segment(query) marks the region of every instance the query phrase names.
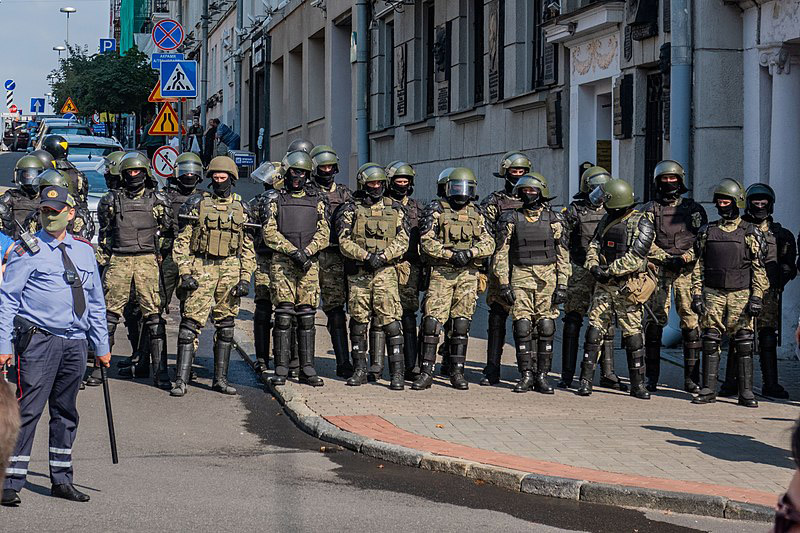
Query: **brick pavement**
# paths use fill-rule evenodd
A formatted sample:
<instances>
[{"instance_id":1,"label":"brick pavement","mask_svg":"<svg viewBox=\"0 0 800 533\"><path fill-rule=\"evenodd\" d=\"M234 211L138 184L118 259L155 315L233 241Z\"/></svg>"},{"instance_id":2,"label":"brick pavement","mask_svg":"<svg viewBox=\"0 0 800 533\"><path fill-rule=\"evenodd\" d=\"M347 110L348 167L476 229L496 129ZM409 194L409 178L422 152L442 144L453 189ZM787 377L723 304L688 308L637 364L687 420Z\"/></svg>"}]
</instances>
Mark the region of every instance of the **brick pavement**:
<instances>
[{"instance_id":1,"label":"brick pavement","mask_svg":"<svg viewBox=\"0 0 800 533\"><path fill-rule=\"evenodd\" d=\"M326 381L323 388L301 387L308 406L319 415L344 423L356 415L378 416L401 431L458 445L516 457L523 461L533 460L584 469L683 482L709 484L747 490L776 495L784 490L793 472L789 442L791 428L798 415L797 401L777 402L762 400L757 410L737 406L734 399L721 399L716 404L701 406L690 404L690 396L675 388L682 383L682 368L662 362L662 381L668 385L649 401L636 400L623 393L596 388L591 398L580 398L570 391L557 390L552 397L536 393L514 394L511 390L516 375L513 346L507 345L504 352L503 383L494 387L478 387L486 341L477 337L470 342L467 369L470 391L455 391L440 377L428 391L389 391L388 380L355 388L345 386L343 380L334 377L334 362L323 314L318 316L318 369ZM781 361L782 381L795 399L800 397L800 362ZM240 320L237 336L249 352L251 326ZM616 362L621 375L627 376L624 351L618 349ZM555 381L559 361L550 377ZM556 361L561 347L556 343ZM667 355L678 359L677 351Z\"/></svg>"}]
</instances>

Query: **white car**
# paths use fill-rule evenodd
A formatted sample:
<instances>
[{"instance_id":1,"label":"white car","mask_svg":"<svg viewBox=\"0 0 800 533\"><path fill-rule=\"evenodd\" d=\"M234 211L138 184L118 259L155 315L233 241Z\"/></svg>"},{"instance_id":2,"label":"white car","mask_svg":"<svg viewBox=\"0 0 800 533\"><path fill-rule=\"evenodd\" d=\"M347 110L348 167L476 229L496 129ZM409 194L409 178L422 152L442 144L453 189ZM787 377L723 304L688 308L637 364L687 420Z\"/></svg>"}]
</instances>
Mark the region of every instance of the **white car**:
<instances>
[{"instance_id":1,"label":"white car","mask_svg":"<svg viewBox=\"0 0 800 533\"><path fill-rule=\"evenodd\" d=\"M95 156L101 158L115 151L119 151L123 150L121 144L114 138L84 135L63 134L68 144L68 160L75 162L76 158L83 156Z\"/></svg>"},{"instance_id":2,"label":"white car","mask_svg":"<svg viewBox=\"0 0 800 533\"><path fill-rule=\"evenodd\" d=\"M106 165L104 156L90 155L86 156L82 156L68 157L75 167L86 176L89 188L87 201L89 210L96 227L95 235L92 240L92 244L97 244L97 237L96 233L99 228L97 213L99 201L108 191L104 176Z\"/></svg>"}]
</instances>

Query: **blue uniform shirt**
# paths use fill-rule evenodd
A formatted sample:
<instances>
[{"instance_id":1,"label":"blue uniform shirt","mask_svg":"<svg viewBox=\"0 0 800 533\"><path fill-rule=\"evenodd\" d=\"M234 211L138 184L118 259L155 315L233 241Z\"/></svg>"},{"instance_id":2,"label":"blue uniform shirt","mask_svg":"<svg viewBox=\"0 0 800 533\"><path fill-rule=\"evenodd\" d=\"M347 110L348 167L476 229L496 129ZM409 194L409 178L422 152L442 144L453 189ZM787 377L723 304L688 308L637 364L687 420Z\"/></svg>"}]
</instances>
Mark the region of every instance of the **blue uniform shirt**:
<instances>
[{"instance_id":1,"label":"blue uniform shirt","mask_svg":"<svg viewBox=\"0 0 800 533\"><path fill-rule=\"evenodd\" d=\"M32 256L19 245L11 249L7 258L7 264L0 290L0 354L13 354L12 342L13 320L16 315L55 335L70 339L89 339L95 347L96 354L101 355L109 354L109 346L105 303L102 285L93 249L90 243L76 239L67 233L63 241L59 241L43 230L35 234L39 241L40 251ZM62 242L66 245L67 254L73 263L82 282L86 301L86 310L80 318L75 314L71 288L65 280L61 251L57 247Z\"/></svg>"}]
</instances>

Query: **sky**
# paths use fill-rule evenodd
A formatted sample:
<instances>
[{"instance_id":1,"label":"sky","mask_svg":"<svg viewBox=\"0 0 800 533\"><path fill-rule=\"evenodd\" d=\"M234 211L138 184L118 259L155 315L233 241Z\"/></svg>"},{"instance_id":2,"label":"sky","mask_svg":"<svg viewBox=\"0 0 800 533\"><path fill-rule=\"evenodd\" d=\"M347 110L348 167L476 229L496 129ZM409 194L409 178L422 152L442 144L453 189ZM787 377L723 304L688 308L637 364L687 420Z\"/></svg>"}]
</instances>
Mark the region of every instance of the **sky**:
<instances>
[{"instance_id":1,"label":"sky","mask_svg":"<svg viewBox=\"0 0 800 533\"><path fill-rule=\"evenodd\" d=\"M110 0L0 0L0 92L0 112L7 112L4 89L1 85L10 78L16 82L14 93L14 103L26 113L30 110L30 99L34 97L42 98L50 89L46 76L57 67L58 52L51 50L54 46L63 45L66 37L66 15L58 10L62 7L73 7L78 10L69 17L70 45L88 45L90 54L97 52L100 38L108 38ZM48 106L47 111L52 112Z\"/></svg>"}]
</instances>

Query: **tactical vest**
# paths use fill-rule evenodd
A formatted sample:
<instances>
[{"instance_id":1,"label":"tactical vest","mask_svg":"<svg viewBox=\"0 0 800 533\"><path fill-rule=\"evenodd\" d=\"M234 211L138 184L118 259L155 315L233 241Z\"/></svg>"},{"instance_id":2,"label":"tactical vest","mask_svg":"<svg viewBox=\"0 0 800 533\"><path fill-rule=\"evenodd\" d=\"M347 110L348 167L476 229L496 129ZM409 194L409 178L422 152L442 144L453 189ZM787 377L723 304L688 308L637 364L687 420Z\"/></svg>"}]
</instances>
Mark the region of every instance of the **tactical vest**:
<instances>
[{"instance_id":1,"label":"tactical vest","mask_svg":"<svg viewBox=\"0 0 800 533\"><path fill-rule=\"evenodd\" d=\"M118 192L114 198L114 211L115 221L112 233L111 246L112 252L125 254L132 253L154 253L156 249L156 240L158 228L158 224L153 212L156 200L155 192L145 190L141 197L131 198L123 192Z\"/></svg>"},{"instance_id":2,"label":"tactical vest","mask_svg":"<svg viewBox=\"0 0 800 533\"><path fill-rule=\"evenodd\" d=\"M11 196L10 208L12 209L14 220L20 224L23 224L30 214L34 211L38 209L40 200L38 196L36 198L32 199L23 193L19 192ZM16 237L19 231L19 227L15 225L14 232Z\"/></svg>"},{"instance_id":3,"label":"tactical vest","mask_svg":"<svg viewBox=\"0 0 800 533\"><path fill-rule=\"evenodd\" d=\"M693 247L695 239L695 234L691 228L692 217L691 202L684 200L677 206L666 206L656 202L652 202L656 233L655 240L656 245L671 255L682 255Z\"/></svg>"},{"instance_id":4,"label":"tactical vest","mask_svg":"<svg viewBox=\"0 0 800 533\"><path fill-rule=\"evenodd\" d=\"M183 195L176 189L171 188L166 191L169 195L170 203L172 211L173 223L176 228L180 227L179 218L179 213L182 206L186 201L190 195Z\"/></svg>"},{"instance_id":5,"label":"tactical vest","mask_svg":"<svg viewBox=\"0 0 800 533\"><path fill-rule=\"evenodd\" d=\"M304 250L312 241L317 231L318 210L319 196L307 194L297 197L286 191L282 191L276 200L278 207L277 219L278 231L299 250Z\"/></svg>"},{"instance_id":6,"label":"tactical vest","mask_svg":"<svg viewBox=\"0 0 800 533\"><path fill-rule=\"evenodd\" d=\"M518 198L512 197L502 191L494 192L489 203L494 203L498 209L498 221L503 212L518 209L522 207L522 202ZM493 222L496 223L497 219Z\"/></svg>"},{"instance_id":7,"label":"tactical vest","mask_svg":"<svg viewBox=\"0 0 800 533\"><path fill-rule=\"evenodd\" d=\"M556 244L551 222L553 216L551 210L544 208L541 212L538 221L530 222L522 211L516 211L515 216L515 227L510 246L510 258L513 265L548 265L556 263Z\"/></svg>"},{"instance_id":8,"label":"tactical vest","mask_svg":"<svg viewBox=\"0 0 800 533\"><path fill-rule=\"evenodd\" d=\"M374 254L381 252L387 248L397 235L397 225L400 214L398 210L393 207L391 200L385 198L370 207L359 202L356 203L355 222L352 235L354 242L367 251Z\"/></svg>"},{"instance_id":9,"label":"tactical vest","mask_svg":"<svg viewBox=\"0 0 800 533\"><path fill-rule=\"evenodd\" d=\"M739 290L749 288L751 280L751 263L746 242L745 241L746 229L741 225L731 232L722 231L716 224L710 226L708 230L704 258L704 285L711 288L729 290Z\"/></svg>"},{"instance_id":10,"label":"tactical vest","mask_svg":"<svg viewBox=\"0 0 800 533\"><path fill-rule=\"evenodd\" d=\"M570 250L571 262L580 265L585 263L589 245L594 235L598 225L605 213L602 208L594 209L587 206L576 205L577 219L578 223L574 229L570 236Z\"/></svg>"},{"instance_id":11,"label":"tactical vest","mask_svg":"<svg viewBox=\"0 0 800 533\"><path fill-rule=\"evenodd\" d=\"M610 221L613 225L605 227L603 231L598 238L601 245L600 253L606 260L606 264L609 265L614 261L623 257L629 248L628 237L627 224L630 217L623 217L616 221Z\"/></svg>"},{"instance_id":12,"label":"tactical vest","mask_svg":"<svg viewBox=\"0 0 800 533\"><path fill-rule=\"evenodd\" d=\"M456 251L466 250L471 249L478 240L481 234L481 229L478 210L471 204L466 206L458 211L451 208L446 202L441 202L443 210L439 218L439 227L438 236L445 249Z\"/></svg>"},{"instance_id":13,"label":"tactical vest","mask_svg":"<svg viewBox=\"0 0 800 533\"><path fill-rule=\"evenodd\" d=\"M240 254L242 248L244 225L246 221L246 214L239 195L234 193L232 203L216 202L210 193L203 193L203 198L198 206L198 221L194 228L190 245L190 249L193 253L206 255L217 258L222 258Z\"/></svg>"},{"instance_id":14,"label":"tactical vest","mask_svg":"<svg viewBox=\"0 0 800 533\"><path fill-rule=\"evenodd\" d=\"M764 233L766 247L765 268L769 283L771 288L780 289L782 284L781 266L779 261L777 235L772 229L772 225L770 225L770 229Z\"/></svg>"}]
</instances>

